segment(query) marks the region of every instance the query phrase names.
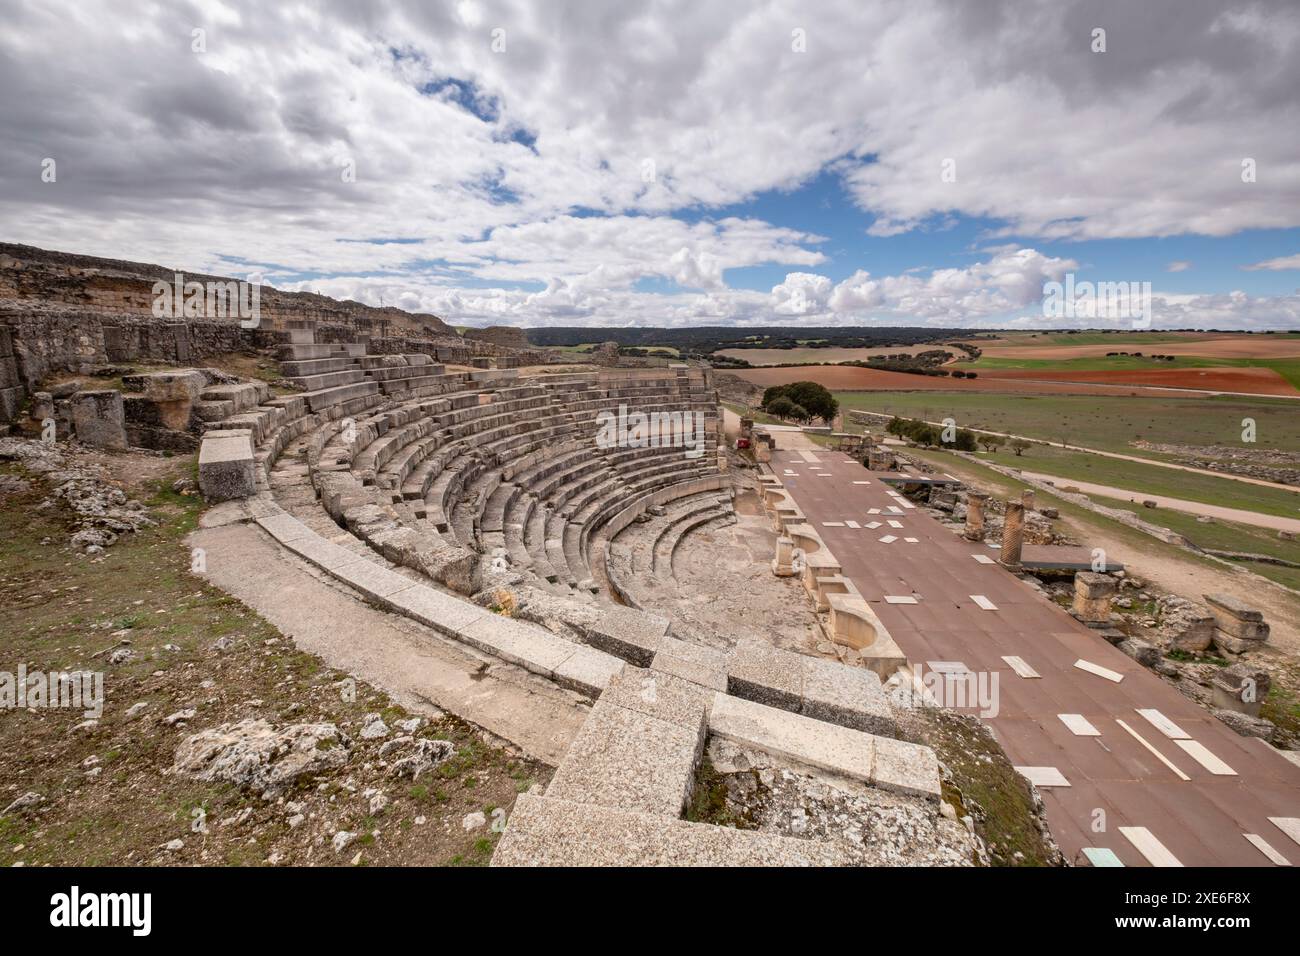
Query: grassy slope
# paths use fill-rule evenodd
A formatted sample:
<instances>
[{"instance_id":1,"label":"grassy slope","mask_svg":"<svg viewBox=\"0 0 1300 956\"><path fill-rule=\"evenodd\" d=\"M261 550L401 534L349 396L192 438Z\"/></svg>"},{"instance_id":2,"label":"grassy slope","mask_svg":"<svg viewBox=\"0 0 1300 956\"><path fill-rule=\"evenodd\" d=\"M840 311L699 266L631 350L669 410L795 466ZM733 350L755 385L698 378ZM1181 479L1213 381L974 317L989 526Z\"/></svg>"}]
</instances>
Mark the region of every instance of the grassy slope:
<instances>
[{"instance_id":1,"label":"grassy slope","mask_svg":"<svg viewBox=\"0 0 1300 956\"><path fill-rule=\"evenodd\" d=\"M45 796L40 808L0 817L0 864L139 865L144 863L258 865L276 852L285 863L346 864L360 849L366 862L397 865L481 864L489 861L497 835L485 827L468 833L460 826L464 814L512 806L516 794L550 771L483 743L477 729L449 715L430 723L418 735L452 740L458 747L455 757L415 783L390 778L377 761L379 741L360 741L343 771L304 782L285 798L304 802L308 820L292 830L284 808L223 784L166 775L175 747L188 733L255 715L276 723L333 721L353 737L365 712L381 712L388 723L410 716L382 693L358 681L354 701L345 701L336 683L345 676L300 651L251 609L191 573L185 536L196 526L201 500L171 492L170 481L191 471L192 459L177 459L178 472L158 484L146 504L160 525L123 538L98 562L77 555L67 543L70 521L61 507L37 509L46 493L38 488L0 498L0 653L6 670L103 670L106 704L98 726L74 731L83 710L43 709L0 712L0 807L30 789ZM361 789L379 786L393 801L381 816L370 815ZM335 828L361 833L345 854L335 854L327 844ZM159 719L189 706L199 711L189 727L167 727ZM127 639L135 658L109 666L102 652ZM190 829L196 809L206 813L210 832L200 835ZM150 704L144 715L128 722L124 711L141 700ZM159 845L179 836L186 844L181 852L163 853ZM218 822L245 810L251 817L236 827ZM92 779L82 761L94 757L102 771ZM211 647L222 636L236 643L222 654Z\"/></svg>"}]
</instances>

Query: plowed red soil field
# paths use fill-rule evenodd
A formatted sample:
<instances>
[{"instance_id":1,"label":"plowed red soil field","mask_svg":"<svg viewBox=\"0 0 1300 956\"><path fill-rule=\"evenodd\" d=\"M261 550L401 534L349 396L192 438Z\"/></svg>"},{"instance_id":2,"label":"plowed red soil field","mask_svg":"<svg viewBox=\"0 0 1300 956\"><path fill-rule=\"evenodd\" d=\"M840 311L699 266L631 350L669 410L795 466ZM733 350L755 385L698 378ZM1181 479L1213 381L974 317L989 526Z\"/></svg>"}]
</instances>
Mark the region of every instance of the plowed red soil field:
<instances>
[{"instance_id":1,"label":"plowed red soil field","mask_svg":"<svg viewBox=\"0 0 1300 956\"><path fill-rule=\"evenodd\" d=\"M1046 380L1065 383L1070 382L1108 384L1129 384L1216 391L1241 392L1265 395L1295 395L1300 393L1273 369L1224 367L1220 368L1160 368L1104 371L1057 371L1049 369L1015 369L981 371L978 381L986 379L995 381Z\"/></svg>"},{"instance_id":2,"label":"plowed red soil field","mask_svg":"<svg viewBox=\"0 0 1300 956\"><path fill-rule=\"evenodd\" d=\"M854 367L821 366L725 370L761 387L800 381L814 381L833 391L878 390L901 391L954 391L1011 392L1039 394L1138 395L1146 397L1169 397L1169 393L1163 390L1118 384L1087 384L1069 381L1025 381L1014 378L992 378L992 372L981 372L975 380L926 376ZM1042 372L1026 373L1027 377L1045 378ZM1204 394L1192 391L1189 395ZM1017 375L1023 370L1014 370Z\"/></svg>"}]
</instances>

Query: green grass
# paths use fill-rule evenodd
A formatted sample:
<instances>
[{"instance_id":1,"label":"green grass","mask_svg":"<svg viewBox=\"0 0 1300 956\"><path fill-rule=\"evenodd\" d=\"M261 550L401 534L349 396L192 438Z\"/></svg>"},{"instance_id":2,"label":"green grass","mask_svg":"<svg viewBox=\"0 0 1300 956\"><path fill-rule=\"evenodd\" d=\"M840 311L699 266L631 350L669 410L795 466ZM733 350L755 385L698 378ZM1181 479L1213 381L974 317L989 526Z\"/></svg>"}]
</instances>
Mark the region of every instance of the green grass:
<instances>
[{"instance_id":1,"label":"green grass","mask_svg":"<svg viewBox=\"0 0 1300 956\"><path fill-rule=\"evenodd\" d=\"M1038 439L1157 459L1170 457L1132 447L1136 439L1156 443L1235 446L1245 449L1300 449L1300 405L1294 400L1229 396L1203 398L1147 398L1117 396L1004 394L981 392L838 392L834 395L845 409L857 409L936 421L951 416L959 426L1019 434ZM1242 443L1243 419L1254 419L1256 440L1253 444Z\"/></svg>"},{"instance_id":2,"label":"green grass","mask_svg":"<svg viewBox=\"0 0 1300 956\"><path fill-rule=\"evenodd\" d=\"M991 455L980 454L980 458L1004 466L1051 475L1062 479L1106 485L1142 495L1159 495L1207 504L1293 518L1300 518L1300 493L1245 483L1226 478L1183 471L1038 445L1034 445L1019 457L1005 448Z\"/></svg>"}]
</instances>

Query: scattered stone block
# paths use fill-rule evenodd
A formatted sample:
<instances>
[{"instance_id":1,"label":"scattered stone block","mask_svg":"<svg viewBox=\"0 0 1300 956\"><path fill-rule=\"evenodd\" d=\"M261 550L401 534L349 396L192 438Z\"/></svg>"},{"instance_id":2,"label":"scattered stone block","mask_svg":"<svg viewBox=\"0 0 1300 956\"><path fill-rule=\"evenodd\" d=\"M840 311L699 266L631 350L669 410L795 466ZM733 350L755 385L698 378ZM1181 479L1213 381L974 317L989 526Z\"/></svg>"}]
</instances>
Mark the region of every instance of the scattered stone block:
<instances>
[{"instance_id":1,"label":"scattered stone block","mask_svg":"<svg viewBox=\"0 0 1300 956\"><path fill-rule=\"evenodd\" d=\"M1233 709L1218 708L1210 710L1213 715L1239 735L1249 737L1257 737L1266 741L1271 741L1277 729L1275 724L1264 718L1240 712Z\"/></svg>"},{"instance_id":2,"label":"scattered stone block","mask_svg":"<svg viewBox=\"0 0 1300 956\"><path fill-rule=\"evenodd\" d=\"M1231 710L1254 717L1258 716L1261 704L1271 690L1271 676L1267 670L1239 662L1217 670L1211 680L1213 705L1217 708Z\"/></svg>"},{"instance_id":3,"label":"scattered stone block","mask_svg":"<svg viewBox=\"0 0 1300 956\"><path fill-rule=\"evenodd\" d=\"M244 430L213 431L204 437L199 454L199 488L209 501L221 501L251 497L256 493L253 444L250 431Z\"/></svg>"},{"instance_id":4,"label":"scattered stone block","mask_svg":"<svg viewBox=\"0 0 1300 956\"><path fill-rule=\"evenodd\" d=\"M1114 578L1102 573L1087 571L1076 572L1074 580L1075 587L1072 614L1083 623L1094 623L1109 626L1111 611L1111 602L1118 588L1118 582Z\"/></svg>"},{"instance_id":5,"label":"scattered stone block","mask_svg":"<svg viewBox=\"0 0 1300 956\"><path fill-rule=\"evenodd\" d=\"M1161 661L1162 657L1160 649L1151 643L1138 639L1125 639L1116 645L1119 649L1139 663L1147 667L1154 667Z\"/></svg>"},{"instance_id":6,"label":"scattered stone block","mask_svg":"<svg viewBox=\"0 0 1300 956\"><path fill-rule=\"evenodd\" d=\"M78 391L71 399L73 429L78 441L94 447L112 450L125 450L127 446L123 400L121 392L114 390Z\"/></svg>"}]
</instances>

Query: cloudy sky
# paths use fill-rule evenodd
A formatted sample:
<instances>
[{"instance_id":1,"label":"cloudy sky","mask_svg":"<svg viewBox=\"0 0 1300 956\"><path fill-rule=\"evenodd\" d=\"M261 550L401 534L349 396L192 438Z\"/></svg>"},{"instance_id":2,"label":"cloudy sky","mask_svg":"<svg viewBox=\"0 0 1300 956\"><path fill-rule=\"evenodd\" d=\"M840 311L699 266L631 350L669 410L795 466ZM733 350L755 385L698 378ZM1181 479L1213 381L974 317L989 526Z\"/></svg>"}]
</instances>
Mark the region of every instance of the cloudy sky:
<instances>
[{"instance_id":1,"label":"cloudy sky","mask_svg":"<svg viewBox=\"0 0 1300 956\"><path fill-rule=\"evenodd\" d=\"M574 325L1123 325L1124 321L1045 318L1042 286L1056 280L1152 283L1155 327L1300 328L1300 5L1290 0L943 0L544 2L78 2L0 0L0 240L237 276L437 314L459 324Z\"/></svg>"}]
</instances>

